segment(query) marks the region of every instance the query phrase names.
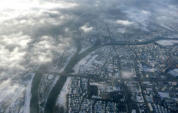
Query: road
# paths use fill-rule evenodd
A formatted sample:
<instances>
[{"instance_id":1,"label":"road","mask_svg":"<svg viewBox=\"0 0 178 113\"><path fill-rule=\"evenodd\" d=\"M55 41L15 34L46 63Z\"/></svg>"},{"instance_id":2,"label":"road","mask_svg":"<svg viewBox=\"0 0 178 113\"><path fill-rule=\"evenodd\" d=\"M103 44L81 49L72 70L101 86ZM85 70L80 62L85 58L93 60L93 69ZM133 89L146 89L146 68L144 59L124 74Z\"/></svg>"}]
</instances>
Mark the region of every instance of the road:
<instances>
[{"instance_id":1,"label":"road","mask_svg":"<svg viewBox=\"0 0 178 113\"><path fill-rule=\"evenodd\" d=\"M139 70L139 65L138 67L139 61L139 57L135 51L133 49L134 53L134 64L136 75L138 78L138 82L141 89L141 93L143 97L144 101L144 103L146 106L146 108L145 113L151 113L150 109L149 108L147 100L144 92L144 88L142 83L143 81L141 75L142 74Z\"/></svg>"}]
</instances>

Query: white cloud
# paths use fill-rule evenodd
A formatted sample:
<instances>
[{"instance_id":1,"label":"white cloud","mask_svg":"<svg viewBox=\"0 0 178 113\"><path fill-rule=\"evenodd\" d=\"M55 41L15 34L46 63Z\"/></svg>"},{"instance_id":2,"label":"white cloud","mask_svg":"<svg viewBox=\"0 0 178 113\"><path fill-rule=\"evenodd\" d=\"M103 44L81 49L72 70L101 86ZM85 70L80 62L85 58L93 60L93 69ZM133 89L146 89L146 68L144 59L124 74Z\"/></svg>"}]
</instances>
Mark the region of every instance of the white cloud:
<instances>
[{"instance_id":1,"label":"white cloud","mask_svg":"<svg viewBox=\"0 0 178 113\"><path fill-rule=\"evenodd\" d=\"M2 35L1 38L0 43L5 45L6 46L14 45L15 46L22 48L26 48L28 43L31 41L31 37L27 35L23 35L22 31L21 33L20 31L19 33L7 35Z\"/></svg>"},{"instance_id":2,"label":"white cloud","mask_svg":"<svg viewBox=\"0 0 178 113\"><path fill-rule=\"evenodd\" d=\"M143 10L142 9L141 13L146 15L150 15L151 13L149 11Z\"/></svg>"},{"instance_id":3,"label":"white cloud","mask_svg":"<svg viewBox=\"0 0 178 113\"><path fill-rule=\"evenodd\" d=\"M142 28L142 30L147 30L145 31L149 30L146 28L149 26L149 22L153 19L150 19L151 15L151 13L150 12L146 10L141 10L136 8L130 7L132 8L129 8L123 12L127 13L126 14L129 20L131 20L134 24L140 28Z\"/></svg>"},{"instance_id":4,"label":"white cloud","mask_svg":"<svg viewBox=\"0 0 178 113\"><path fill-rule=\"evenodd\" d=\"M172 5L168 5L165 9L162 5L162 7L158 7L156 11L155 9L155 13L156 23L158 24L162 27L166 29L169 29L171 31L178 31L177 29L178 29L177 25L178 23L178 16L177 14L178 10L177 6Z\"/></svg>"},{"instance_id":5,"label":"white cloud","mask_svg":"<svg viewBox=\"0 0 178 113\"><path fill-rule=\"evenodd\" d=\"M2 36L0 42L0 59L1 63L0 64L0 68L13 68L24 69L22 65L19 63L23 62L24 58L26 54L26 49L28 44L31 40L31 37L27 35L23 35L22 33L16 33L18 34L4 35Z\"/></svg>"},{"instance_id":6,"label":"white cloud","mask_svg":"<svg viewBox=\"0 0 178 113\"><path fill-rule=\"evenodd\" d=\"M4 81L0 84L0 92L1 90L0 97L0 107L1 109L1 104L4 100L5 98L5 102L7 106L8 105L14 102L17 98L21 96L23 91L24 91L24 86L21 86L17 84L12 84L12 81L9 79Z\"/></svg>"},{"instance_id":7,"label":"white cloud","mask_svg":"<svg viewBox=\"0 0 178 113\"><path fill-rule=\"evenodd\" d=\"M116 23L121 25L128 26L133 24L133 22L126 20L117 20Z\"/></svg>"},{"instance_id":8,"label":"white cloud","mask_svg":"<svg viewBox=\"0 0 178 113\"><path fill-rule=\"evenodd\" d=\"M14 1L10 0L0 0L0 10L15 9L20 10L18 9L22 10L33 9L37 8L42 9L47 9L60 8L64 9L68 8L72 8L77 6L79 5L73 2L58 1L58 2L45 1L35 0L12 0Z\"/></svg>"},{"instance_id":9,"label":"white cloud","mask_svg":"<svg viewBox=\"0 0 178 113\"><path fill-rule=\"evenodd\" d=\"M52 61L52 54L51 52L53 51L51 51L54 47L53 41L52 37L46 36L42 36L39 42L34 43L34 46L32 50L33 53L32 54L33 58L32 56L32 61L36 63L44 63Z\"/></svg>"},{"instance_id":10,"label":"white cloud","mask_svg":"<svg viewBox=\"0 0 178 113\"><path fill-rule=\"evenodd\" d=\"M19 33L7 35L3 35L1 36L0 45L0 73L0 81L3 79L9 79L0 83L0 93L1 91L0 98L0 106L1 108L1 104L8 103L7 105L9 105L14 102L20 96L16 96L23 93L24 87L19 84L21 84L20 82L12 86L10 86L14 82L10 80L13 79L21 78L21 76L25 76L23 77L29 76L24 74L26 72L38 65L45 63L51 62L53 59L53 52L58 53L57 55L59 55L63 53L67 46L68 47L69 47L71 39L72 38L65 38L61 36L56 39L53 38L55 37L47 36L43 36L39 38L41 39L36 39L24 34L24 33L21 32Z\"/></svg>"},{"instance_id":11,"label":"white cloud","mask_svg":"<svg viewBox=\"0 0 178 113\"><path fill-rule=\"evenodd\" d=\"M93 29L93 27L88 25L89 24L85 24L79 28L81 29L81 30L86 33L91 32Z\"/></svg>"},{"instance_id":12,"label":"white cloud","mask_svg":"<svg viewBox=\"0 0 178 113\"><path fill-rule=\"evenodd\" d=\"M0 24L2 24L0 28L4 25L13 26L10 24L16 24L16 26L19 26L19 24L28 24L30 25L39 24L38 21L42 22L45 21L56 25L57 24L62 22L60 20L67 19L61 17L66 17L66 15L63 15L58 12L60 11L56 11L54 10L63 9L68 9L77 7L78 5L77 3L73 2L60 1L56 2L36 0L0 0L0 20ZM48 13L52 14L58 15L62 15L58 17L60 18L56 17L55 19L51 17L49 17Z\"/></svg>"},{"instance_id":13,"label":"white cloud","mask_svg":"<svg viewBox=\"0 0 178 113\"><path fill-rule=\"evenodd\" d=\"M54 40L54 38L50 36L42 36L39 41L38 41L33 44L35 46L32 49L31 61L35 63L44 63L51 62L54 56L53 57L53 52L59 53L63 53L66 47L68 47L70 44L71 38L60 37L59 35L58 39ZM57 43L56 45L56 40L57 42L59 41L62 43Z\"/></svg>"}]
</instances>

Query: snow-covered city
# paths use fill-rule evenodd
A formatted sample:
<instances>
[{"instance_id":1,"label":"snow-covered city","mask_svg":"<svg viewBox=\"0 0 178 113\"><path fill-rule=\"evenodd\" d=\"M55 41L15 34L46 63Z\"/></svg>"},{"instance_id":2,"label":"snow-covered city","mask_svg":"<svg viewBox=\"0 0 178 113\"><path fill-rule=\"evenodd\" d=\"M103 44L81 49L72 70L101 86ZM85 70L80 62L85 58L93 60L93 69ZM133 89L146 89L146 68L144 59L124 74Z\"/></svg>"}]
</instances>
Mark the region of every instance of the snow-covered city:
<instances>
[{"instance_id":1,"label":"snow-covered city","mask_svg":"<svg viewBox=\"0 0 178 113\"><path fill-rule=\"evenodd\" d=\"M0 0L0 95L0 113L178 113L178 0L81 0Z\"/></svg>"}]
</instances>

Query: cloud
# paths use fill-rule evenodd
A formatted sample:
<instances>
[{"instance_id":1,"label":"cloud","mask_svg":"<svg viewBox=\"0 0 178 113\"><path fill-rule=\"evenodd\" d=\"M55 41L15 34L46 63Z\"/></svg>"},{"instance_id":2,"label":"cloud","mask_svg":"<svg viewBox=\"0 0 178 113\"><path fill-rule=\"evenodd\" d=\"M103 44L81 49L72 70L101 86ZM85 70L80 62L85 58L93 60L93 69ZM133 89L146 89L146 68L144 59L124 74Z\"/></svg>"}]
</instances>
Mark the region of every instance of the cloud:
<instances>
[{"instance_id":1,"label":"cloud","mask_svg":"<svg viewBox=\"0 0 178 113\"><path fill-rule=\"evenodd\" d=\"M0 93L1 91L0 98L0 108L3 109L1 105L7 104L6 108L7 107L16 100L20 96L16 96L24 93L23 91L18 89L25 89L26 85L26 81L29 81L29 75L25 74L29 71L35 71L41 65L46 64L50 64L54 59L67 54L70 49L72 40L70 31L63 33L64 26L69 28L68 21L75 18L70 14L64 12L66 11L78 7L78 4L73 2L59 1L44 1L39 0L35 1L31 0L16 0L12 1L8 0L6 1L0 1L0 17L1 15L0 22ZM62 62L61 60L57 62ZM17 82L14 84L12 83Z\"/></svg>"},{"instance_id":2,"label":"cloud","mask_svg":"<svg viewBox=\"0 0 178 113\"><path fill-rule=\"evenodd\" d=\"M3 35L1 36L0 45L0 58L1 62L0 64L0 68L16 68L23 69L23 66L20 65L21 62L23 62L26 52L26 49L31 40L31 37L27 35L23 35L20 31L20 33L7 35Z\"/></svg>"},{"instance_id":3,"label":"cloud","mask_svg":"<svg viewBox=\"0 0 178 113\"><path fill-rule=\"evenodd\" d=\"M178 31L177 28L178 30L178 23L177 19L178 21L178 16L177 14L178 10L177 6L168 4L166 8L163 8L166 6L161 6L155 10L155 16L154 14L155 18L155 23L159 24L162 28L172 31Z\"/></svg>"},{"instance_id":4,"label":"cloud","mask_svg":"<svg viewBox=\"0 0 178 113\"><path fill-rule=\"evenodd\" d=\"M145 15L150 15L150 12L145 10L142 10L141 13Z\"/></svg>"},{"instance_id":5,"label":"cloud","mask_svg":"<svg viewBox=\"0 0 178 113\"><path fill-rule=\"evenodd\" d=\"M73 2L57 1L55 1L51 2L47 0L48 1L36 0L12 0L14 1L9 0L3 1L2 0L0 1L1 5L0 10L5 10L9 9L22 10L37 9L55 9L53 8L67 9L71 8L76 7L79 5ZM9 4L10 3L12 4Z\"/></svg>"},{"instance_id":6,"label":"cloud","mask_svg":"<svg viewBox=\"0 0 178 113\"><path fill-rule=\"evenodd\" d=\"M134 23L127 20L117 20L116 23L121 25L128 26L133 24Z\"/></svg>"},{"instance_id":7,"label":"cloud","mask_svg":"<svg viewBox=\"0 0 178 113\"><path fill-rule=\"evenodd\" d=\"M12 103L13 104L16 100L17 99L20 97L23 97L23 93L25 89L25 87L21 85L14 83L13 85L12 82L10 79L8 79L6 80L2 82L1 81L0 89L1 93L0 94L0 106L2 111L4 109L2 109L3 107L8 108L9 105L10 107Z\"/></svg>"},{"instance_id":8,"label":"cloud","mask_svg":"<svg viewBox=\"0 0 178 113\"><path fill-rule=\"evenodd\" d=\"M35 42L34 44L33 42L33 48L31 48L32 53L31 53L30 57L31 55L31 61L34 63L40 64L43 63L51 62L55 56L53 55L54 53L63 54L64 51L66 47L70 46L70 38L68 38L60 37L60 36L56 39L52 38L54 37L43 35L45 36L40 37L40 40ZM59 42L61 43L58 43Z\"/></svg>"},{"instance_id":9,"label":"cloud","mask_svg":"<svg viewBox=\"0 0 178 113\"><path fill-rule=\"evenodd\" d=\"M93 27L91 26L88 25L90 24L85 24L79 28L81 29L81 30L86 33L91 32L93 29Z\"/></svg>"}]
</instances>

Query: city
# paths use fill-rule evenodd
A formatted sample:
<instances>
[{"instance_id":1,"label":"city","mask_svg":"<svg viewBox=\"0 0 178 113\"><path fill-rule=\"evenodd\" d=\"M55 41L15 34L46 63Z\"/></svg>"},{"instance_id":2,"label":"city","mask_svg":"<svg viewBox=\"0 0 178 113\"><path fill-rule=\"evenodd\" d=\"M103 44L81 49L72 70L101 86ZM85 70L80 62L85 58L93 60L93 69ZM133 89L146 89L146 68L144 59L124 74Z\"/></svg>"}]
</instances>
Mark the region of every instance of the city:
<instances>
[{"instance_id":1,"label":"city","mask_svg":"<svg viewBox=\"0 0 178 113\"><path fill-rule=\"evenodd\" d=\"M178 0L81 0L0 0L0 81L0 113L178 113L178 6Z\"/></svg>"}]
</instances>

